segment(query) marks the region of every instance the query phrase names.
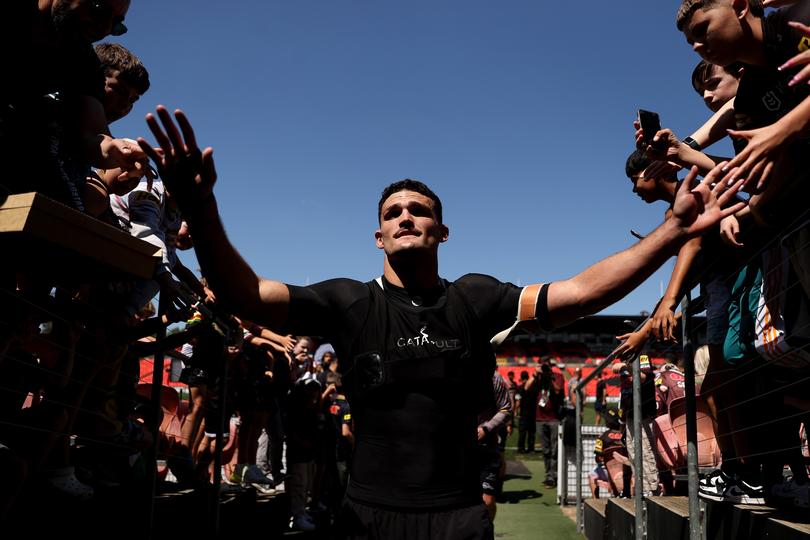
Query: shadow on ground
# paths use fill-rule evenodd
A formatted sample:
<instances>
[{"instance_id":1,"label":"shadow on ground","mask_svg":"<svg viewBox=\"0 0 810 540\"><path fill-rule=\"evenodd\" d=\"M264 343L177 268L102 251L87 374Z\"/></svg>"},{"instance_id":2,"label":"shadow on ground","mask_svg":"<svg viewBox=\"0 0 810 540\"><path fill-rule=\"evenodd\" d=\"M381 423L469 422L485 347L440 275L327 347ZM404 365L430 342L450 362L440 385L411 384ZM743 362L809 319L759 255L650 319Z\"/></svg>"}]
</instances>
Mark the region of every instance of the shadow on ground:
<instances>
[{"instance_id":1,"label":"shadow on ground","mask_svg":"<svg viewBox=\"0 0 810 540\"><path fill-rule=\"evenodd\" d=\"M542 497L542 493L531 489L524 490L503 492L501 496L498 500L499 503L510 504L516 504L524 500L535 499Z\"/></svg>"}]
</instances>

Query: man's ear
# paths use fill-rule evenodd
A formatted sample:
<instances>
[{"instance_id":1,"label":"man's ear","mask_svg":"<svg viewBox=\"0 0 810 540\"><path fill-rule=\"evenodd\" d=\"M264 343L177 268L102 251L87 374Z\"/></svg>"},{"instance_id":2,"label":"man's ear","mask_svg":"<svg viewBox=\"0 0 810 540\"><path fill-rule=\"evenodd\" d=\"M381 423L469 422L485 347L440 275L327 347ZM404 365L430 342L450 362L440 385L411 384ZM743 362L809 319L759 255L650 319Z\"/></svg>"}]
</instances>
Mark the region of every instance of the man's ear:
<instances>
[{"instance_id":1,"label":"man's ear","mask_svg":"<svg viewBox=\"0 0 810 540\"><path fill-rule=\"evenodd\" d=\"M375 240L375 244L378 249L383 249L384 245L383 246L382 236L382 232L379 228L378 230L376 230L374 234Z\"/></svg>"},{"instance_id":2,"label":"man's ear","mask_svg":"<svg viewBox=\"0 0 810 540\"><path fill-rule=\"evenodd\" d=\"M448 240L449 236L449 229L446 225L442 224L441 226L442 228L440 242L445 242Z\"/></svg>"},{"instance_id":3,"label":"man's ear","mask_svg":"<svg viewBox=\"0 0 810 540\"><path fill-rule=\"evenodd\" d=\"M732 0L731 6L734 11L737 18L741 20L745 18L748 14L750 10L749 0Z\"/></svg>"}]
</instances>

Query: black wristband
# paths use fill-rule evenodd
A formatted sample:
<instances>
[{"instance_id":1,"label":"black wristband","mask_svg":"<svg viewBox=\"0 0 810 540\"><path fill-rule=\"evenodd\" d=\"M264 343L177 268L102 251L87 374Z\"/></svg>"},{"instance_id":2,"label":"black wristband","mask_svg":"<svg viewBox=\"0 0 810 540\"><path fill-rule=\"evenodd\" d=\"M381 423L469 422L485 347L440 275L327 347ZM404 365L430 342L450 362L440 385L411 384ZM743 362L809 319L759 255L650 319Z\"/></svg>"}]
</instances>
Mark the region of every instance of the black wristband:
<instances>
[{"instance_id":1,"label":"black wristband","mask_svg":"<svg viewBox=\"0 0 810 540\"><path fill-rule=\"evenodd\" d=\"M700 151L702 150L701 145L691 137L686 137L682 142L686 144L695 150Z\"/></svg>"}]
</instances>

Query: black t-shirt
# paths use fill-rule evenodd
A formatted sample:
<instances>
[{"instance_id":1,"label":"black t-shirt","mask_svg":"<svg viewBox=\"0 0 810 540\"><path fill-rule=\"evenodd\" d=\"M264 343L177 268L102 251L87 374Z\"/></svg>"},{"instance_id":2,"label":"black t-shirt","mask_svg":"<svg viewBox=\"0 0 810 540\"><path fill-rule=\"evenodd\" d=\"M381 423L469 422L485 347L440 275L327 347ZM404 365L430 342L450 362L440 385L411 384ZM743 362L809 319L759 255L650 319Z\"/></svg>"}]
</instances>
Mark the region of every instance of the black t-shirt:
<instances>
[{"instance_id":1,"label":"black t-shirt","mask_svg":"<svg viewBox=\"0 0 810 540\"><path fill-rule=\"evenodd\" d=\"M627 454L622 432L617 429L607 429L595 440L594 453L598 461L602 461L606 454L617 452L626 456Z\"/></svg>"},{"instance_id":2,"label":"black t-shirt","mask_svg":"<svg viewBox=\"0 0 810 540\"><path fill-rule=\"evenodd\" d=\"M810 23L810 18L804 10L776 10L761 20L763 35L763 43L766 59L766 66L745 65L735 100L735 117L737 130L749 130L771 125L791 110L810 94L810 88L805 83L791 87L787 85L795 73L795 69L781 72L775 69L800 52L810 48L810 41L799 32L788 25L789 20L797 20L805 24ZM746 141L734 140L735 149L738 153L745 147Z\"/></svg>"},{"instance_id":3,"label":"black t-shirt","mask_svg":"<svg viewBox=\"0 0 810 540\"><path fill-rule=\"evenodd\" d=\"M286 329L299 333L321 335L334 345L355 424L355 443L348 494L353 499L373 506L415 510L459 507L480 503L480 486L475 458L477 414L492 397L492 375L496 361L489 339L515 321L521 289L488 276L469 273L453 283L443 280L437 289L426 291L406 291L381 280L364 283L346 279L332 280L306 287L290 286L290 310ZM540 315L546 320L546 305L537 307Z\"/></svg>"},{"instance_id":4,"label":"black t-shirt","mask_svg":"<svg viewBox=\"0 0 810 540\"><path fill-rule=\"evenodd\" d=\"M344 425L348 425L351 431L352 423L351 409L349 403L343 394L339 394L334 396L329 409L337 435L336 452L336 457L338 461L345 461L350 458L352 451L352 446L348 439L342 435L342 429Z\"/></svg>"},{"instance_id":5,"label":"black t-shirt","mask_svg":"<svg viewBox=\"0 0 810 540\"><path fill-rule=\"evenodd\" d=\"M597 404L602 404L605 398L606 388L607 383L606 379L602 378L598 382L596 386L596 393L595 398Z\"/></svg>"}]
</instances>

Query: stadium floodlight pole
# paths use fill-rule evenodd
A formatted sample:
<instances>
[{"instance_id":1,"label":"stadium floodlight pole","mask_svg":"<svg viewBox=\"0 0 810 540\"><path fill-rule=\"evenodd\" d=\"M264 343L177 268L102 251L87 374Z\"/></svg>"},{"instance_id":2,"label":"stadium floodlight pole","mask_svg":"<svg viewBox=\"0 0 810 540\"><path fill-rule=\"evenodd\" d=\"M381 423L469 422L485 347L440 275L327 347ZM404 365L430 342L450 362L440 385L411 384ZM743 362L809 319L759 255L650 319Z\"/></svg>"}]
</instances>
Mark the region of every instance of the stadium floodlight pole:
<instances>
[{"instance_id":1,"label":"stadium floodlight pole","mask_svg":"<svg viewBox=\"0 0 810 540\"><path fill-rule=\"evenodd\" d=\"M694 355L690 324L691 320L691 315L688 311L691 300L688 291L681 301L683 354L684 364L687 452L688 492L690 540L701 540L701 530L700 507L698 495L698 455L697 446L696 395Z\"/></svg>"},{"instance_id":2,"label":"stadium floodlight pole","mask_svg":"<svg viewBox=\"0 0 810 540\"><path fill-rule=\"evenodd\" d=\"M634 497L635 503L635 540L644 540L645 522L643 512L643 495L644 477L642 453L642 439L643 435L642 414L641 378L640 359L638 354L634 356L632 363L633 420L633 445L634 449L633 464L635 483Z\"/></svg>"},{"instance_id":3,"label":"stadium floodlight pole","mask_svg":"<svg viewBox=\"0 0 810 540\"><path fill-rule=\"evenodd\" d=\"M576 517L577 531L581 533L584 528L584 511L582 497L582 457L583 453L582 444L582 403L584 396L580 383L575 388L575 395L576 399L575 408L576 443L575 448L576 478ZM567 490L564 496L567 496Z\"/></svg>"}]
</instances>

